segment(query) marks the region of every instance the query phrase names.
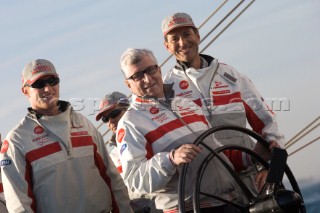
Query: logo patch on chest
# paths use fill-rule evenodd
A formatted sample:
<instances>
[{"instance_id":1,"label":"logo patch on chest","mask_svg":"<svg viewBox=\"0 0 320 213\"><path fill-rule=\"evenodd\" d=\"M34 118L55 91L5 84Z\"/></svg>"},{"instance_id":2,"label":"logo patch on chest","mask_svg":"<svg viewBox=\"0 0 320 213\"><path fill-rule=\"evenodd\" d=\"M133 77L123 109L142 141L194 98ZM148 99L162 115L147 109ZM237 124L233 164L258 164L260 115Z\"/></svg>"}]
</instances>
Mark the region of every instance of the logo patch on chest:
<instances>
[{"instance_id":1,"label":"logo patch on chest","mask_svg":"<svg viewBox=\"0 0 320 213\"><path fill-rule=\"evenodd\" d=\"M167 113L162 112L164 113L159 114L161 115L157 115L157 116L152 118L152 120L157 122L162 123L169 118L166 114Z\"/></svg>"},{"instance_id":2,"label":"logo patch on chest","mask_svg":"<svg viewBox=\"0 0 320 213\"><path fill-rule=\"evenodd\" d=\"M149 111L150 111L151 114L155 114L159 113L159 108L155 107L151 107Z\"/></svg>"},{"instance_id":3,"label":"logo patch on chest","mask_svg":"<svg viewBox=\"0 0 320 213\"><path fill-rule=\"evenodd\" d=\"M34 129L34 133L37 134L42 134L44 131L43 127L39 126L36 126Z\"/></svg>"},{"instance_id":4,"label":"logo patch on chest","mask_svg":"<svg viewBox=\"0 0 320 213\"><path fill-rule=\"evenodd\" d=\"M49 134L44 134L46 135L40 136L38 137L33 139L32 142L36 143L37 145L42 146L46 143L49 142L48 135Z\"/></svg>"},{"instance_id":5,"label":"logo patch on chest","mask_svg":"<svg viewBox=\"0 0 320 213\"><path fill-rule=\"evenodd\" d=\"M180 89L184 90L188 88L189 87L189 83L185 80L182 80L179 84Z\"/></svg>"}]
</instances>

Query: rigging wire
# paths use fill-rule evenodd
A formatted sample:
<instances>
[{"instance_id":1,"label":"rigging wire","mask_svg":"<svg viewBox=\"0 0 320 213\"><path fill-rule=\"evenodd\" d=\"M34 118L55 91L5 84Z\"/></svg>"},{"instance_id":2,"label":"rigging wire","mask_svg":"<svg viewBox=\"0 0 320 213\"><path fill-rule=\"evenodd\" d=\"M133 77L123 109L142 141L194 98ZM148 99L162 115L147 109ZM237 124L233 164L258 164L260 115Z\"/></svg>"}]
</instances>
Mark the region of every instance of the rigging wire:
<instances>
[{"instance_id":1,"label":"rigging wire","mask_svg":"<svg viewBox=\"0 0 320 213\"><path fill-rule=\"evenodd\" d=\"M312 131L317 127L320 125L320 116L319 116L308 125L294 136L285 144L285 148L287 149L288 148L294 144L299 140ZM314 123L318 122L319 121L318 125ZM307 130L308 128L312 128L311 129ZM312 125L314 125L315 124L316 125L314 126L312 127Z\"/></svg>"},{"instance_id":2,"label":"rigging wire","mask_svg":"<svg viewBox=\"0 0 320 213\"><path fill-rule=\"evenodd\" d=\"M290 156L294 154L303 149L312 144L320 139L320 136L318 137L306 144L297 149L289 154L287 155Z\"/></svg>"},{"instance_id":3,"label":"rigging wire","mask_svg":"<svg viewBox=\"0 0 320 213\"><path fill-rule=\"evenodd\" d=\"M239 14L227 24L226 27L221 30L217 35L218 36L216 36L204 47L200 53L201 53L205 50L220 36L234 21L239 18L240 14L241 16L243 12L249 8L247 7L250 7L255 0L252 0L244 9L239 12L241 13L237 13Z\"/></svg>"},{"instance_id":4,"label":"rigging wire","mask_svg":"<svg viewBox=\"0 0 320 213\"><path fill-rule=\"evenodd\" d=\"M230 16L244 1L245 0L243 0L241 1L227 13L228 14L224 16L210 31L200 40L200 44L214 31Z\"/></svg>"},{"instance_id":5,"label":"rigging wire","mask_svg":"<svg viewBox=\"0 0 320 213\"><path fill-rule=\"evenodd\" d=\"M300 131L288 141L285 145L285 149L287 149L296 143L304 137L315 129L320 126L320 116L319 116L311 122L304 128ZM311 141L291 152L288 156L290 156L307 147L312 144L316 142L320 139L320 136Z\"/></svg>"}]
</instances>

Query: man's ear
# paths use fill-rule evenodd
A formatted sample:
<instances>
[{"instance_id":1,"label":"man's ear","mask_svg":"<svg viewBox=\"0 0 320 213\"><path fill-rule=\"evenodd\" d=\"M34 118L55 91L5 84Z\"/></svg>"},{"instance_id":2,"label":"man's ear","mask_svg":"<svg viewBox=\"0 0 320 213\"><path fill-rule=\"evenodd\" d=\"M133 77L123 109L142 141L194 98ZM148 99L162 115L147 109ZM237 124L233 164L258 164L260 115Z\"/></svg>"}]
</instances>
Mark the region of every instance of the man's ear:
<instances>
[{"instance_id":1,"label":"man's ear","mask_svg":"<svg viewBox=\"0 0 320 213\"><path fill-rule=\"evenodd\" d=\"M125 79L127 80L124 81L127 87L131 90L131 86L129 80Z\"/></svg>"},{"instance_id":2,"label":"man's ear","mask_svg":"<svg viewBox=\"0 0 320 213\"><path fill-rule=\"evenodd\" d=\"M171 52L169 48L168 42L164 41L164 45L168 52L169 50L170 54Z\"/></svg>"},{"instance_id":3,"label":"man's ear","mask_svg":"<svg viewBox=\"0 0 320 213\"><path fill-rule=\"evenodd\" d=\"M201 40L200 37L199 31L197 31L196 35L198 39L198 45L199 45Z\"/></svg>"},{"instance_id":4,"label":"man's ear","mask_svg":"<svg viewBox=\"0 0 320 213\"><path fill-rule=\"evenodd\" d=\"M28 87L22 87L22 91L25 96L28 97L29 97L29 91Z\"/></svg>"}]
</instances>

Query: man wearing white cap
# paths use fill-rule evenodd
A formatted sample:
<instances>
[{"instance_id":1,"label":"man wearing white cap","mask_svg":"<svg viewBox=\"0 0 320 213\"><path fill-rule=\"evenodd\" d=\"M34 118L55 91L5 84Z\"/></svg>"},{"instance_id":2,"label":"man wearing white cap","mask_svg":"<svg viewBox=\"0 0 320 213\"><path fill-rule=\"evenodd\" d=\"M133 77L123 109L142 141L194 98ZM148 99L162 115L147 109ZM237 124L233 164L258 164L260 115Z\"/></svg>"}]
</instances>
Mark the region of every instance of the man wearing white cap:
<instances>
[{"instance_id":1,"label":"man wearing white cap","mask_svg":"<svg viewBox=\"0 0 320 213\"><path fill-rule=\"evenodd\" d=\"M1 151L1 164L4 192L9 212L44 212L48 213L63 212L131 212L127 190L120 176L105 149L102 136L89 120L82 115L74 111L69 102L59 100L59 87L60 79L52 63L44 59L37 59L27 64L24 68L22 75L22 91L29 100L31 106L27 114L16 127L9 132L3 143Z\"/></svg>"},{"instance_id":2,"label":"man wearing white cap","mask_svg":"<svg viewBox=\"0 0 320 213\"><path fill-rule=\"evenodd\" d=\"M168 52L174 55L176 59L176 65L164 76L164 83L172 86L176 96L188 98L198 104L203 110L212 127L223 125L233 125L245 127L249 124L254 131L262 135L272 144L277 143L284 146L284 136L279 131L274 113L270 110L262 97L248 78L240 73L232 67L219 61L211 56L199 53L200 34L191 17L185 13L175 13L166 17L162 22L162 30L164 38L164 45ZM215 137L223 144L232 144L244 146L251 149L255 147L255 143L245 134L235 131L224 130L215 133ZM251 186L251 191L257 191L256 184L260 190L265 180L266 176L263 172L256 175L255 185L250 173L255 172L255 168L241 174ZM261 148L261 144L257 143L256 149Z\"/></svg>"}]
</instances>

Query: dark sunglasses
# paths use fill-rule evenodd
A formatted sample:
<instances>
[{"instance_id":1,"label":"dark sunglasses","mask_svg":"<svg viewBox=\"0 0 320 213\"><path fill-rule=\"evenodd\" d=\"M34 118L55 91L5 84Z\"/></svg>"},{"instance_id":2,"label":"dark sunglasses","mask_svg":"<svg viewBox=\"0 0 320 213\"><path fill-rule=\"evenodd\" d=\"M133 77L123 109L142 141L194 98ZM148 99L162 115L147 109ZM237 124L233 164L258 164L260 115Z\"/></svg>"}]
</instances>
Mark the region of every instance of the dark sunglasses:
<instances>
[{"instance_id":1,"label":"dark sunglasses","mask_svg":"<svg viewBox=\"0 0 320 213\"><path fill-rule=\"evenodd\" d=\"M111 118L115 118L121 113L122 109L116 109L112 111L107 115L102 117L102 121L105 123L109 122L110 117Z\"/></svg>"},{"instance_id":2,"label":"dark sunglasses","mask_svg":"<svg viewBox=\"0 0 320 213\"><path fill-rule=\"evenodd\" d=\"M154 75L159 69L158 70L158 65L152 65L154 66L150 66L145 69L145 70L138 72L127 78L127 80L132 79L134 81L139 81L143 79L145 74L147 73L149 75Z\"/></svg>"},{"instance_id":3,"label":"dark sunglasses","mask_svg":"<svg viewBox=\"0 0 320 213\"><path fill-rule=\"evenodd\" d=\"M59 77L50 77L52 78L44 79L40 79L36 81L32 84L31 85L29 84L25 84L25 86L28 86L34 88L40 89L46 86L47 82L50 86L54 86L58 84L59 84L60 80Z\"/></svg>"}]
</instances>

